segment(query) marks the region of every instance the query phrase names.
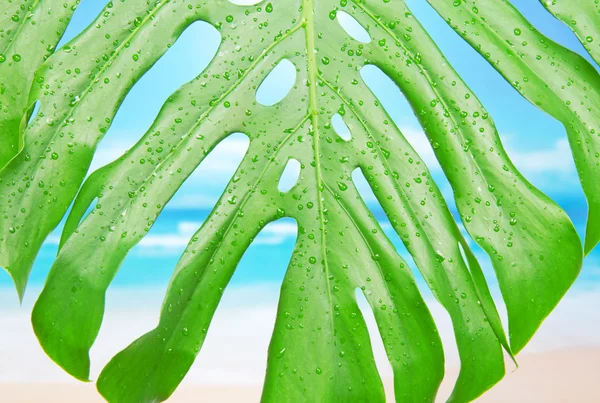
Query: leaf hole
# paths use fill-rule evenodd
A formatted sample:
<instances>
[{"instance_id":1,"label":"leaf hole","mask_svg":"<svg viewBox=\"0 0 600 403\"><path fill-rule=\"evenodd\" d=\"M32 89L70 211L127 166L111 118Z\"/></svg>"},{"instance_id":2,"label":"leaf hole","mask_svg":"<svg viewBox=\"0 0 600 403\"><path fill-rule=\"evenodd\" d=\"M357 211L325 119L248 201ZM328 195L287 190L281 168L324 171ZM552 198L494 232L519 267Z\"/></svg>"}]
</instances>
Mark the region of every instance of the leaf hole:
<instances>
[{"instance_id":1,"label":"leaf hole","mask_svg":"<svg viewBox=\"0 0 600 403\"><path fill-rule=\"evenodd\" d=\"M221 36L215 27L203 21L197 21L192 24L181 34L177 40L149 71L145 73L129 92L114 118L110 128L98 148L101 153L105 150L129 148L139 140L138 133L144 133L153 122L168 98L185 84L193 80L205 69L216 54L221 42Z\"/></svg>"},{"instance_id":2,"label":"leaf hole","mask_svg":"<svg viewBox=\"0 0 600 403\"><path fill-rule=\"evenodd\" d=\"M460 367L460 361L452 321L450 316L446 309L438 302L422 273L418 268L416 263L402 240L403 239L394 229L380 201L375 194L372 186L368 181L360 168L356 168L353 173L353 179L360 194L363 199L396 249L398 253L406 262L413 274L416 285L425 302L428 307L440 334L444 350L446 361L446 369ZM408 238L409 243L412 238Z\"/></svg>"},{"instance_id":3,"label":"leaf hole","mask_svg":"<svg viewBox=\"0 0 600 403\"><path fill-rule=\"evenodd\" d=\"M87 200L79 198L83 196L78 196L79 200L82 201L81 207L86 210L79 210L76 212L73 206L69 214L68 219L61 230L61 235L54 238L51 237L51 242L57 244L60 250L68 240L78 226L93 213L98 203L98 196L92 195L93 198ZM74 225L70 227L70 219L75 218L78 220L72 224Z\"/></svg>"},{"instance_id":4,"label":"leaf hole","mask_svg":"<svg viewBox=\"0 0 600 403\"><path fill-rule=\"evenodd\" d=\"M436 175L434 179L440 188L445 189L450 189L450 186L437 159L432 145L428 138L424 132L420 123L416 117L410 104L400 89L390 77L378 67L373 65L367 65L362 68L360 72L362 79L378 100L385 111L396 125L404 137L413 148L429 169L431 173Z\"/></svg>"},{"instance_id":5,"label":"leaf hole","mask_svg":"<svg viewBox=\"0 0 600 403\"><path fill-rule=\"evenodd\" d=\"M367 30L353 17L347 13L343 11L337 11L337 19L340 25L346 32L349 35L354 39L358 41L363 43L367 43L371 42L371 38Z\"/></svg>"},{"instance_id":6,"label":"leaf hole","mask_svg":"<svg viewBox=\"0 0 600 403\"><path fill-rule=\"evenodd\" d=\"M353 172L352 176L358 192L385 234L395 247L396 251L406 262L413 274L416 280L416 284L421 294L428 301L435 300L433 293L427 284L421 273L418 269L413 257L406 247L400 236L393 227L383 207L374 192L363 172L360 168L356 168Z\"/></svg>"},{"instance_id":7,"label":"leaf hole","mask_svg":"<svg viewBox=\"0 0 600 403\"><path fill-rule=\"evenodd\" d=\"M27 112L27 125L34 121L40 109L40 101L34 101L36 102L32 105L31 105Z\"/></svg>"},{"instance_id":8,"label":"leaf hole","mask_svg":"<svg viewBox=\"0 0 600 403\"><path fill-rule=\"evenodd\" d=\"M296 80L296 69L293 63L286 59L283 59L278 63L262 82L256 93L256 99L261 105L268 106L272 106L281 101L286 97L291 90Z\"/></svg>"},{"instance_id":9,"label":"leaf hole","mask_svg":"<svg viewBox=\"0 0 600 403\"><path fill-rule=\"evenodd\" d=\"M290 260L294 244L298 234L298 226L296 221L291 218L283 218L267 224L261 231L254 241L257 245L285 245L284 256L289 258L281 260L286 263ZM277 276L282 276L276 280L283 282L283 276L286 271L281 271ZM272 254L269 249L269 254Z\"/></svg>"},{"instance_id":10,"label":"leaf hole","mask_svg":"<svg viewBox=\"0 0 600 403\"><path fill-rule=\"evenodd\" d=\"M293 188L296 184L300 176L301 166L300 162L295 159L290 159L287 163L285 168L280 178L278 189L281 192L287 192Z\"/></svg>"},{"instance_id":11,"label":"leaf hole","mask_svg":"<svg viewBox=\"0 0 600 403\"><path fill-rule=\"evenodd\" d=\"M351 133L349 128L343 119L340 114L335 114L332 118L332 124L335 131L339 137L346 141L350 141L352 138Z\"/></svg>"},{"instance_id":12,"label":"leaf hole","mask_svg":"<svg viewBox=\"0 0 600 403\"><path fill-rule=\"evenodd\" d=\"M217 202L221 194L227 191L227 185L241 163L249 148L249 139L244 133L233 133L216 145L199 166L190 176L169 203L168 208L185 209L203 209L212 208Z\"/></svg>"},{"instance_id":13,"label":"leaf hole","mask_svg":"<svg viewBox=\"0 0 600 403\"><path fill-rule=\"evenodd\" d=\"M416 128L422 127L416 117L410 104L400 89L390 77L378 67L373 65L367 65L360 69L361 77L366 85L380 102L384 109L399 128L403 129L407 127Z\"/></svg>"},{"instance_id":14,"label":"leaf hole","mask_svg":"<svg viewBox=\"0 0 600 403\"><path fill-rule=\"evenodd\" d=\"M412 257L406 248L400 237L394 229L378 199L373 191L371 186L360 168L356 168L352 174L352 178L357 190L373 216L377 221L389 240L391 241L399 255L410 265L412 270L415 275L420 276L420 273L414 269L415 265ZM425 285L424 280L422 285Z\"/></svg>"},{"instance_id":15,"label":"leaf hole","mask_svg":"<svg viewBox=\"0 0 600 403\"><path fill-rule=\"evenodd\" d=\"M392 367L387 357L387 354L382 340L377 322L371 306L361 288L357 287L355 290L355 296L358 307L362 314L369 333L373 355L378 372L383 379L389 379L393 378L393 372ZM386 401L395 401L393 387L385 389L386 397Z\"/></svg>"},{"instance_id":16,"label":"leaf hole","mask_svg":"<svg viewBox=\"0 0 600 403\"><path fill-rule=\"evenodd\" d=\"M58 49L73 39L94 23L100 15L106 11L110 11L107 6L106 2L102 1L86 0L82 0L73 14L71 19L66 28L62 37L55 48Z\"/></svg>"}]
</instances>

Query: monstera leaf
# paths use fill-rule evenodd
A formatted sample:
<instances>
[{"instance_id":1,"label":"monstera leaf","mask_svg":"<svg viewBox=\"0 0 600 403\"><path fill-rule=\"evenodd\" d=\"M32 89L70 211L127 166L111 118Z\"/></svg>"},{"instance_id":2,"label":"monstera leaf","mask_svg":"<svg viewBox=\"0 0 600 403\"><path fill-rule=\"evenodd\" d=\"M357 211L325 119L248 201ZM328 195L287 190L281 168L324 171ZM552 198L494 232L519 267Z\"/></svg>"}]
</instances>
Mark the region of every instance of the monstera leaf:
<instances>
[{"instance_id":1,"label":"monstera leaf","mask_svg":"<svg viewBox=\"0 0 600 403\"><path fill-rule=\"evenodd\" d=\"M600 119L597 112L600 101L600 77L596 69L581 56L557 44L540 33L508 1L492 1L462 0L453 3L443 0L427 0L441 16L496 69L529 101L561 122L565 126L583 189L589 204L589 214L586 231L585 252L590 253L600 240L600 190L597 185L600 174ZM568 6L569 11L578 15L581 24L575 24L573 19L568 20L580 38L586 38L584 42L593 57L599 56L592 44L593 38L591 31L600 29L599 8L598 1L585 0L573 8L572 2ZM567 2L559 0L542 2L551 9L558 8L562 12L567 6Z\"/></svg>"},{"instance_id":2,"label":"monstera leaf","mask_svg":"<svg viewBox=\"0 0 600 403\"><path fill-rule=\"evenodd\" d=\"M549 12L569 26L577 36L585 48L596 62L600 64L600 2L593 0L587 0L580 2L574 8L572 3L565 0L539 0Z\"/></svg>"},{"instance_id":3,"label":"monstera leaf","mask_svg":"<svg viewBox=\"0 0 600 403\"><path fill-rule=\"evenodd\" d=\"M29 114L24 112L34 105L29 103L29 92L34 74L48 56L53 52L80 0L59 0L29 1L5 1L0 12L0 132L2 136L2 145L0 149L0 169L19 152L22 145L22 133Z\"/></svg>"},{"instance_id":4,"label":"monstera leaf","mask_svg":"<svg viewBox=\"0 0 600 403\"><path fill-rule=\"evenodd\" d=\"M226 136L239 131L250 138L250 148L212 213L191 240L174 272L157 327L114 357L101 374L97 388L107 400L117 402L150 402L166 400L180 383L199 352L223 292L248 246L267 224L287 216L298 221L298 239L282 288L263 394L263 401L386 401L381 380L376 368L366 325L356 300L357 288L371 304L393 371L396 401L433 401L444 373L444 356L437 330L406 262L400 257L359 195L351 174L358 169L366 179L431 290L451 316L462 367L450 401L471 401L498 382L505 373L503 350L510 356L520 352L574 281L581 267L583 255L577 234L566 214L519 173L505 152L491 117L447 61L402 0L298 0L241 6L222 0L156 1L130 0L110 2L89 28L50 57L36 73L27 104L40 101L40 110L24 131L24 147L0 173L0 265L9 270L21 295L37 250L75 200L65 226L58 255L32 316L35 333L48 355L77 379L89 380L89 354L103 319L105 293L126 255L143 238L179 187ZM81 187L95 149L128 91L192 22L206 20L220 31L223 39L217 56L202 74L171 95L148 132L121 158L93 173ZM507 308L510 333L507 338L482 271L426 166L365 84L359 72L366 65L378 66L399 86L416 114L454 191L456 205L467 232L491 258ZM255 93L269 73L285 58L296 67L296 83L285 99L270 107L257 102ZM371 40L359 42L340 26L337 14L344 11L366 29ZM277 190L283 170L294 159L302 168L296 184L287 192ZM333 115L340 114L353 137L341 138L331 123ZM555 71L545 70L546 76L536 76L532 87L544 92ZM595 160L576 154L580 165L593 166ZM586 178L598 177L592 168ZM491 8L495 1L479 1Z\"/></svg>"},{"instance_id":5,"label":"monstera leaf","mask_svg":"<svg viewBox=\"0 0 600 403\"><path fill-rule=\"evenodd\" d=\"M27 104L40 103L40 110L24 132L25 143L22 150L0 172L0 204L2 211L0 218L0 263L12 276L20 295L24 292L33 261L46 237L58 224L68 209L85 176L97 145L112 121L120 104L131 87L154 63L192 20L175 15L157 20L155 16L169 1L149 4L145 1L132 1L126 4L110 2L93 26L49 58L36 73ZM197 10L191 10L191 16L202 18ZM62 6L63 1L54 1L54 9ZM146 36L151 32L157 32L150 41Z\"/></svg>"}]
</instances>

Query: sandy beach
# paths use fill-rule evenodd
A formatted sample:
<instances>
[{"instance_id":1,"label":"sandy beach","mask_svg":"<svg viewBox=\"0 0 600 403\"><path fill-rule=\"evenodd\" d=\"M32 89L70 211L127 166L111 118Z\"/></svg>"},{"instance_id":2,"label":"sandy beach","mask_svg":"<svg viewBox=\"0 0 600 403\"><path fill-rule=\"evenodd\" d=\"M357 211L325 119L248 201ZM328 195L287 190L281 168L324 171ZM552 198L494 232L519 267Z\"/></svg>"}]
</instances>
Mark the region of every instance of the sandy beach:
<instances>
[{"instance_id":1,"label":"sandy beach","mask_svg":"<svg viewBox=\"0 0 600 403\"><path fill-rule=\"evenodd\" d=\"M600 390L598 390L598 379L600 379L600 348L561 350L523 355L520 359L520 368L516 371L508 374L503 382L476 401L484 403L511 402L571 403L596 403L600 401ZM0 384L0 391L4 402L25 403L62 403L101 402L105 401L96 393L94 384L79 384L72 382L62 383L22 383ZM235 386L210 386L185 383L168 401L176 403L200 402L259 402L261 390L260 385ZM451 378L455 375L451 371L442 387L439 401L444 401L452 386ZM391 379L386 379L386 390L391 397Z\"/></svg>"},{"instance_id":2,"label":"sandy beach","mask_svg":"<svg viewBox=\"0 0 600 403\"><path fill-rule=\"evenodd\" d=\"M515 371L510 367L504 380L477 401L483 402L598 403L600 399L598 384L600 377L600 310L600 292L593 290L570 293L542 327L518 359L521 368ZM214 319L203 348L182 384L169 401L174 402L259 402L266 367L267 349L274 323L278 294L277 286L265 284L261 286L234 288L227 291ZM97 392L94 383L85 384L75 381L58 367L44 354L31 330L29 312L39 290L35 290L26 298L23 309L13 306L0 311L0 401L10 403L91 403L104 401ZM162 290L140 289L113 289L109 294L107 311L101 332L91 352L92 364L91 378L96 380L102 368L111 357L140 335L154 327L157 322ZM447 375L439 394L440 403L450 394L459 365L451 324L448 315L433 301L428 301L439 328L446 351ZM388 401L393 401L392 374L373 316L365 306L364 311L368 327L373 330L372 344L375 360L387 390ZM11 306L12 289L0 293L0 306ZM253 305L243 305L248 300L255 301Z\"/></svg>"}]
</instances>

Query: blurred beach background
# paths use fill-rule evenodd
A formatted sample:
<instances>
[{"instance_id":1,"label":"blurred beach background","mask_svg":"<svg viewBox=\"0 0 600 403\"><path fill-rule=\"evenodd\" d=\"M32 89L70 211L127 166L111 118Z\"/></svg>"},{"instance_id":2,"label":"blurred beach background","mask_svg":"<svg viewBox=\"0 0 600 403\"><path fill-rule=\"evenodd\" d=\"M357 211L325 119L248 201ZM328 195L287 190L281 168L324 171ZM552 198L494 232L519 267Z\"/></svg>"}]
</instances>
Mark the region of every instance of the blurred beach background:
<instances>
[{"instance_id":1,"label":"blurred beach background","mask_svg":"<svg viewBox=\"0 0 600 403\"><path fill-rule=\"evenodd\" d=\"M180 402L258 402L266 366L267 349L274 323L280 286L296 239L296 223L292 220L280 220L265 228L245 255L224 296L197 361L172 400ZM235 133L221 143L186 183L166 208L148 235L127 258L108 292L104 324L92 352L92 380L115 353L156 325L163 296L174 267L190 238L208 215L245 153L249 142L244 135ZM525 100L480 56L461 40L423 0L408 0L408 5L438 44L450 62L480 99L494 120L509 155L520 170L533 184L551 197L568 213L580 234L584 233L587 209L563 126ZM600 247L586 259L581 275L575 285L524 351L517 372L510 368L507 380L480 400L492 402L600 402L600 392L594 390L600 377ZM22 308L8 275L0 271L0 400L8 402L101 402L93 384L78 384L45 356L33 335L29 314L56 254L60 232L60 227L45 243L36 262ZM218 50L219 34L212 26L199 21L188 28L165 55L130 92L99 149L90 172L117 158L138 140L149 127L167 97L183 84L201 73ZM362 72L363 78L428 165L449 204L453 205L452 192L416 119L399 90L378 69L366 67ZM513 4L545 35L592 61L569 29L546 12L537 0L512 0ZM438 323L447 351L448 378L443 389L446 396L459 364L449 318L436 301L416 270L417 281ZM104 1L82 0L62 43L66 43L89 24L103 8ZM369 206L405 260L412 261L367 186L360 182L359 187ZM389 387L391 374L372 315L364 304L378 366ZM500 309L504 310L496 280L487 256L471 242L482 264ZM289 71L279 69L278 86L289 78ZM260 95L268 98L277 96L275 88Z\"/></svg>"}]
</instances>

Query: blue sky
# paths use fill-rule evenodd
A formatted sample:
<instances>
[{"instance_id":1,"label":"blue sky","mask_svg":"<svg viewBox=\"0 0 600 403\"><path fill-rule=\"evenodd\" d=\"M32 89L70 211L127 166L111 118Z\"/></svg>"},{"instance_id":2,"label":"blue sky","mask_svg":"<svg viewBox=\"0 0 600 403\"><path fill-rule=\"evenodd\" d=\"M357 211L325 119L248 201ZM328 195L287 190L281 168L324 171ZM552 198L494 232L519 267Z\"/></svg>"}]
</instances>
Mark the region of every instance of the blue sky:
<instances>
[{"instance_id":1,"label":"blue sky","mask_svg":"<svg viewBox=\"0 0 600 403\"><path fill-rule=\"evenodd\" d=\"M567 210L579 231L583 234L587 208L577 177L564 130L561 124L536 108L523 98L480 56L458 37L428 5L425 0L406 0L409 6L437 43L450 62L476 94L494 119L509 155L529 180ZM233 134L213 152L188 181L168 206L149 235L129 256L115 280L116 286L165 286L180 255L189 239L209 213L212 203L216 201L243 156L247 146L246 136ZM182 85L202 72L218 49L219 34L212 26L198 21L188 28L159 62L140 81L128 95L98 151L92 167L97 168L118 157L144 134L168 96ZM245 256L233 280L237 285L281 281L295 241L295 223L283 220L273 224L264 230ZM428 164L448 201L452 200L450 189L435 160L433 153L412 112L399 90L376 69L364 69L363 78L381 100L385 108ZM513 4L545 35L591 60L570 30L550 15L536 0L512 0ZM66 43L93 20L103 7L103 1L83 0L61 44ZM32 275L31 284L42 285L56 252L58 234L53 234L41 251ZM588 288L600 283L600 252L595 252L588 258L577 287ZM389 229L384 216L366 190L364 194L378 219ZM0 273L0 285L7 286L12 282L5 273ZM388 231L401 252L406 255L395 234ZM286 80L284 70L278 79ZM480 253L485 266L488 259Z\"/></svg>"}]
</instances>

